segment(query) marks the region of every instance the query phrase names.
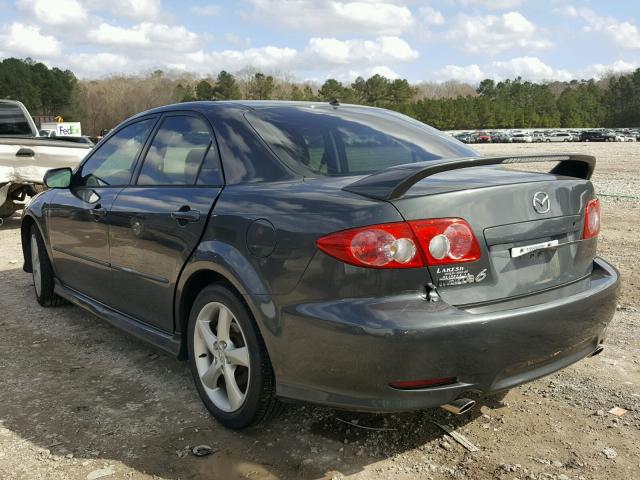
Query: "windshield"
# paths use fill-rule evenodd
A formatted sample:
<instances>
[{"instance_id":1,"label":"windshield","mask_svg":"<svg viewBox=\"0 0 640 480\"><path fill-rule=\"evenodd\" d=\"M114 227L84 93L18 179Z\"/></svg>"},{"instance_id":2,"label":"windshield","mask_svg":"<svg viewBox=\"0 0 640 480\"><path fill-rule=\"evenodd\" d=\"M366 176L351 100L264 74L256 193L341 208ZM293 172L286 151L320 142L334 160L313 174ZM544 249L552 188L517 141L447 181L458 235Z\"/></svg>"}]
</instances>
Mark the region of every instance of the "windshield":
<instances>
[{"instance_id":1,"label":"windshield","mask_svg":"<svg viewBox=\"0 0 640 480\"><path fill-rule=\"evenodd\" d=\"M29 124L22 110L17 105L2 103L0 103L0 135L11 136L31 136L33 133Z\"/></svg>"},{"instance_id":2,"label":"windshield","mask_svg":"<svg viewBox=\"0 0 640 480\"><path fill-rule=\"evenodd\" d=\"M305 106L287 106L262 108L247 113L246 118L277 156L292 169L307 176L341 176L370 174L395 165L449 158L474 157L477 153L458 141L409 117L390 111L357 107L347 107L329 108Z\"/></svg>"}]
</instances>

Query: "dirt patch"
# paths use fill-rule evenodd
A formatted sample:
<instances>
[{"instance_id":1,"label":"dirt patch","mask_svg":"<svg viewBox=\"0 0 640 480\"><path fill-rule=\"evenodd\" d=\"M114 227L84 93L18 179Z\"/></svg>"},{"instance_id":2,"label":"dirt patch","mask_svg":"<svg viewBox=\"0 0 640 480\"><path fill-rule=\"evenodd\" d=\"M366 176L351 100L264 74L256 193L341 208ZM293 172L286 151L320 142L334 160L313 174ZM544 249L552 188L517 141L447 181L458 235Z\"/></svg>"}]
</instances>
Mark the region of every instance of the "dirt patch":
<instances>
[{"instance_id":1,"label":"dirt patch","mask_svg":"<svg viewBox=\"0 0 640 480\"><path fill-rule=\"evenodd\" d=\"M640 449L640 286L638 282L639 241L635 231L640 215L640 200L603 196L603 227L599 250L621 270L624 284L619 308L611 325L604 353L556 374L511 391L504 400L485 400L467 416L453 417L439 410L393 415L362 415L311 406L292 405L282 417L263 427L237 434L218 426L201 405L185 365L124 334L82 310L71 306L44 310L35 303L30 276L22 272L18 217L11 218L0 229L0 469L0 479L69 479L104 478L166 479L383 478L565 479L638 478ZM600 160L594 181L599 192L639 195L640 144L572 144L570 149L596 154ZM566 150L565 145L486 145L481 148L484 153L532 152ZM473 454L445 435L435 423L450 424L481 449ZM205 457L194 457L191 447L204 444L211 446L215 453ZM614 405L630 410L622 418L607 413Z\"/></svg>"}]
</instances>

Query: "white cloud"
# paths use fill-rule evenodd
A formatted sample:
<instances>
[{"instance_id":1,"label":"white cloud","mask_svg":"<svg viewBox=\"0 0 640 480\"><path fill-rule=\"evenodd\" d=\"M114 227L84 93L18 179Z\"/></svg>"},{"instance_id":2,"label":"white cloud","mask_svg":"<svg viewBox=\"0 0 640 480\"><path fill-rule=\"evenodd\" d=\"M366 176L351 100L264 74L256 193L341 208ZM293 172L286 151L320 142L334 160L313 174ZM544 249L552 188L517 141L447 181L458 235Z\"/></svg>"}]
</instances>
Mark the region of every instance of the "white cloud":
<instances>
[{"instance_id":1,"label":"white cloud","mask_svg":"<svg viewBox=\"0 0 640 480\"><path fill-rule=\"evenodd\" d=\"M494 61L491 65L492 78L513 78L519 76L526 80L538 81L551 80L569 81L574 77L570 72L561 69L559 70L554 69L536 57L525 56L511 59L507 61Z\"/></svg>"},{"instance_id":2,"label":"white cloud","mask_svg":"<svg viewBox=\"0 0 640 480\"><path fill-rule=\"evenodd\" d=\"M359 75L372 75L376 73L392 78L400 77L386 64L407 62L416 59L419 54L403 40L396 37L380 37L374 40L353 39L349 40L340 40L333 38L311 38L305 48L301 50L283 47L270 46L234 50L210 51L199 50L187 53L183 57L171 62L179 70L185 63L187 69L199 72L210 72L222 70L235 71L240 70L248 66L262 71L313 71L336 78L354 78ZM165 58L164 64L170 61Z\"/></svg>"},{"instance_id":3,"label":"white cloud","mask_svg":"<svg viewBox=\"0 0 640 480\"><path fill-rule=\"evenodd\" d=\"M459 3L465 6L476 6L485 8L491 10L500 10L513 8L522 4L525 0L459 0Z\"/></svg>"},{"instance_id":4,"label":"white cloud","mask_svg":"<svg viewBox=\"0 0 640 480\"><path fill-rule=\"evenodd\" d=\"M384 1L372 0L344 1L330 0L326 1L308 0L247 0L253 5L254 9L248 16L259 20L284 24L285 26L311 33L319 33L323 35L335 33L386 35L397 35L410 29L414 25L414 20L411 10L404 5L388 0Z\"/></svg>"},{"instance_id":5,"label":"white cloud","mask_svg":"<svg viewBox=\"0 0 640 480\"><path fill-rule=\"evenodd\" d=\"M626 21L619 21L613 17L601 15L587 8L581 8L576 11L577 16L583 19L587 23L583 30L586 32L595 32L604 34L608 37L616 44L625 49L640 49L640 31L634 22Z\"/></svg>"},{"instance_id":6,"label":"white cloud","mask_svg":"<svg viewBox=\"0 0 640 480\"><path fill-rule=\"evenodd\" d=\"M523 49L535 50L547 48L552 45L550 41L540 36L539 28L518 12L513 11L501 15L471 16L464 14L459 15L453 27L447 34L447 39L456 42L460 42L463 48L472 53L481 53L490 55L517 47Z\"/></svg>"},{"instance_id":7,"label":"white cloud","mask_svg":"<svg viewBox=\"0 0 640 480\"><path fill-rule=\"evenodd\" d=\"M640 63L636 62L627 62L622 60L618 60L610 64L595 64L581 72L580 77L585 79L594 78L598 79L603 78L610 74L625 73L631 72L640 67Z\"/></svg>"},{"instance_id":8,"label":"white cloud","mask_svg":"<svg viewBox=\"0 0 640 480\"><path fill-rule=\"evenodd\" d=\"M45 59L59 56L62 50L61 43L53 36L41 34L39 27L18 22L14 22L0 30L0 57L12 55L19 56L30 56L36 59Z\"/></svg>"},{"instance_id":9,"label":"white cloud","mask_svg":"<svg viewBox=\"0 0 640 480\"><path fill-rule=\"evenodd\" d=\"M162 12L162 0L88 0L88 3L92 8L102 10L109 10L115 17L122 17L148 20L157 18Z\"/></svg>"},{"instance_id":10,"label":"white cloud","mask_svg":"<svg viewBox=\"0 0 640 480\"><path fill-rule=\"evenodd\" d=\"M125 48L136 47L160 51L168 54L172 52L192 52L201 46L202 41L198 35L188 30L183 26L173 26L144 22L129 28L102 23L97 28L87 31L87 37L90 42L99 45Z\"/></svg>"},{"instance_id":11,"label":"white cloud","mask_svg":"<svg viewBox=\"0 0 640 480\"><path fill-rule=\"evenodd\" d=\"M465 83L476 84L486 78L480 67L476 64L472 64L466 66L448 65L434 73L437 80L443 82L452 80Z\"/></svg>"},{"instance_id":12,"label":"white cloud","mask_svg":"<svg viewBox=\"0 0 640 480\"><path fill-rule=\"evenodd\" d=\"M384 65L381 65L368 69L366 77L369 77L375 75L380 75L389 79L394 80L400 78L398 74L390 68Z\"/></svg>"},{"instance_id":13,"label":"white cloud","mask_svg":"<svg viewBox=\"0 0 640 480\"><path fill-rule=\"evenodd\" d=\"M423 7L419 9L419 14L422 19L423 23L427 25L444 25L445 21L443 14L439 11L431 7Z\"/></svg>"},{"instance_id":14,"label":"white cloud","mask_svg":"<svg viewBox=\"0 0 640 480\"><path fill-rule=\"evenodd\" d=\"M129 70L133 67L132 62L128 57L119 54L105 53L101 53L89 54L84 53L80 54L73 54L67 55L65 62L72 71L80 77L87 77L94 78L116 73L123 73Z\"/></svg>"},{"instance_id":15,"label":"white cloud","mask_svg":"<svg viewBox=\"0 0 640 480\"><path fill-rule=\"evenodd\" d=\"M333 38L311 38L305 51L306 55L316 66L327 65L347 65L378 64L390 62L405 62L417 59L419 55L407 42L398 37L386 36L371 40L340 40Z\"/></svg>"},{"instance_id":16,"label":"white cloud","mask_svg":"<svg viewBox=\"0 0 640 480\"><path fill-rule=\"evenodd\" d=\"M298 53L295 49L287 48L281 48L273 46L268 46L259 48L252 48L244 50L230 50L206 52L202 50L187 54L186 56L190 70L195 70L198 72L209 72L222 70L235 71L239 70L247 66L266 71L280 69L286 70L292 67L298 58Z\"/></svg>"},{"instance_id":17,"label":"white cloud","mask_svg":"<svg viewBox=\"0 0 640 480\"><path fill-rule=\"evenodd\" d=\"M562 69L555 69L545 63L537 57L524 56L511 59L506 61L494 61L489 64L482 67L476 64L466 65L467 66L449 65L433 73L436 79L441 82L445 81L452 80L473 84L477 84L482 80L486 78L491 78L497 80L512 79L517 77L521 77L525 80L534 81L557 80L562 81L569 81L576 77L570 72Z\"/></svg>"},{"instance_id":18,"label":"white cloud","mask_svg":"<svg viewBox=\"0 0 640 480\"><path fill-rule=\"evenodd\" d=\"M18 0L17 5L21 10L31 13L39 23L55 26L77 25L87 21L88 17L88 13L82 4L77 0Z\"/></svg>"},{"instance_id":19,"label":"white cloud","mask_svg":"<svg viewBox=\"0 0 640 480\"><path fill-rule=\"evenodd\" d=\"M189 11L193 14L203 16L215 16L219 15L222 11L222 7L219 5L210 4L208 5L194 5L189 8Z\"/></svg>"}]
</instances>

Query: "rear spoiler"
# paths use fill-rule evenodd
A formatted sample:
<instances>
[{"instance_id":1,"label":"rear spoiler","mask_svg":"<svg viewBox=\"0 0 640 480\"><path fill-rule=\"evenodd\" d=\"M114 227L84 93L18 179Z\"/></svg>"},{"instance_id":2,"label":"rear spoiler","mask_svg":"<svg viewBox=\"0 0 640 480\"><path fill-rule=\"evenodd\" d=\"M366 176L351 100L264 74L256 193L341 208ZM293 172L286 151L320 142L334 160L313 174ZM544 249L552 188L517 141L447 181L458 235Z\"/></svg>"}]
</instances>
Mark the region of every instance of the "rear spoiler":
<instances>
[{"instance_id":1,"label":"rear spoiler","mask_svg":"<svg viewBox=\"0 0 640 480\"><path fill-rule=\"evenodd\" d=\"M498 157L476 157L439 161L430 161L405 164L388 168L367 176L346 186L343 190L380 200L392 200L402 197L414 184L427 177L443 172L465 168L494 165L547 162L559 162L549 173L580 178L587 180L590 179L595 168L596 160L593 156L577 154L567 154L565 155L510 156Z\"/></svg>"}]
</instances>

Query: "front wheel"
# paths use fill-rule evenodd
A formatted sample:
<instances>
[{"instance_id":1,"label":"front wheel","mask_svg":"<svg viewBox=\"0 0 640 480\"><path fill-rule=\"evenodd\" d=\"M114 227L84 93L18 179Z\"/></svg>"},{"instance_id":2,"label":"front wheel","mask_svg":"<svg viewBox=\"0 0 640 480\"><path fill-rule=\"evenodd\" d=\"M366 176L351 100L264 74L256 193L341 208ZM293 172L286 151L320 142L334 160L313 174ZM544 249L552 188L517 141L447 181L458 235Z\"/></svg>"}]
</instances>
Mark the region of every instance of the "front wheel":
<instances>
[{"instance_id":1,"label":"front wheel","mask_svg":"<svg viewBox=\"0 0 640 480\"><path fill-rule=\"evenodd\" d=\"M32 225L30 235L30 250L31 266L33 283L37 301L40 305L46 307L55 306L65 303L63 299L54 293L54 276L52 267L45 247L44 242L38 229L35 225Z\"/></svg>"},{"instance_id":2,"label":"front wheel","mask_svg":"<svg viewBox=\"0 0 640 480\"><path fill-rule=\"evenodd\" d=\"M188 348L190 368L199 394L206 407L219 422L228 428L239 429L251 426L267 420L280 411L281 405L275 395L275 378L267 351L254 319L244 303L230 290L222 285L215 284L204 288L196 298L191 310L188 329Z\"/></svg>"}]
</instances>

